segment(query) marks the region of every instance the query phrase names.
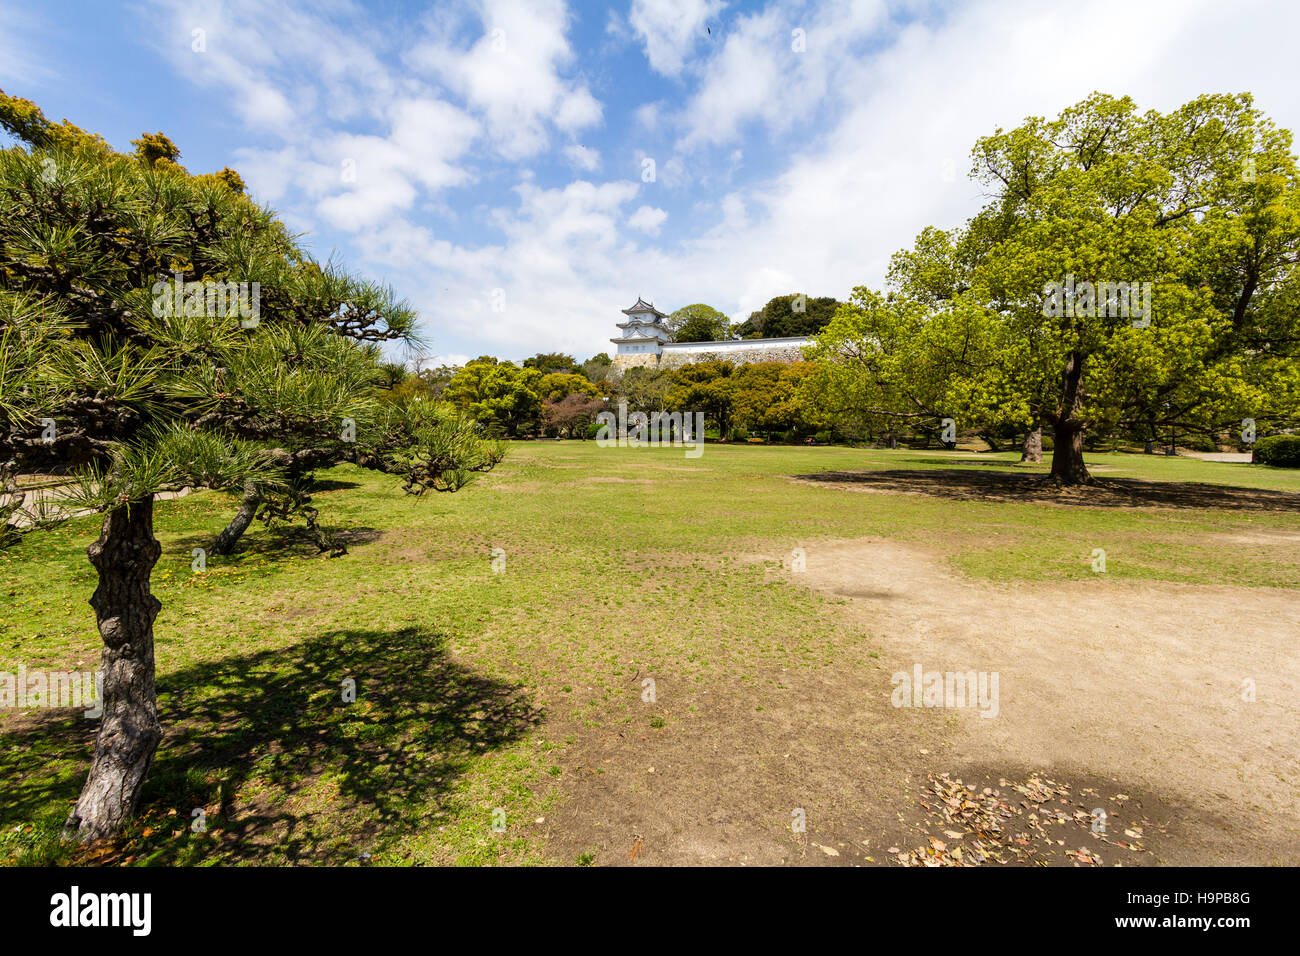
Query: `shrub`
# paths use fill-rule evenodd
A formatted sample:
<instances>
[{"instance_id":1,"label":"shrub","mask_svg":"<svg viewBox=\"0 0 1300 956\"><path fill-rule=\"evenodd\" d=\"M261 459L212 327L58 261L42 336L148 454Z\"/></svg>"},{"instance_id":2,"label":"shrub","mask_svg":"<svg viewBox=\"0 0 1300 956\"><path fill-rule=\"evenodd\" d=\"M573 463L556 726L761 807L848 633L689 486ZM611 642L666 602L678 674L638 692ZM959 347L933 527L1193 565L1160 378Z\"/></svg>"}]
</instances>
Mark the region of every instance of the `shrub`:
<instances>
[{"instance_id":1,"label":"shrub","mask_svg":"<svg viewBox=\"0 0 1300 956\"><path fill-rule=\"evenodd\" d=\"M731 438L733 441L744 442L749 440L750 435L747 429L740 427L735 427L731 433Z\"/></svg>"},{"instance_id":2,"label":"shrub","mask_svg":"<svg viewBox=\"0 0 1300 956\"><path fill-rule=\"evenodd\" d=\"M1276 435L1259 439L1254 445L1252 461L1257 463L1282 467L1300 467L1300 436Z\"/></svg>"}]
</instances>

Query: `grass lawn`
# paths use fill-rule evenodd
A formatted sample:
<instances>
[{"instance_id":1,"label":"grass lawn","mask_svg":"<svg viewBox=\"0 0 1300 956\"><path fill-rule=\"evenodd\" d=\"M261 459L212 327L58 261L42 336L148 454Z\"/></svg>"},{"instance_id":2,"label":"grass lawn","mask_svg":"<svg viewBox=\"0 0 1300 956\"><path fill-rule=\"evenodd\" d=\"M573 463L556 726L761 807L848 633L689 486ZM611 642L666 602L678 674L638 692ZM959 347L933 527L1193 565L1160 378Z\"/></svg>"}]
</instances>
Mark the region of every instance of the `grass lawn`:
<instances>
[{"instance_id":1,"label":"grass lawn","mask_svg":"<svg viewBox=\"0 0 1300 956\"><path fill-rule=\"evenodd\" d=\"M164 607L156 623L160 718L165 730L138 819L127 837L89 853L62 848L54 839L86 773L96 723L63 710L29 710L0 718L0 862L442 864L603 862L600 838L555 829L582 782L618 770L618 753L593 766L593 740L708 739L718 720L760 720L788 706L782 690L847 670L879 670L887 639L847 613L845 599L807 589L778 573L793 551L827 540L883 538L941 548L954 575L990 582L1087 582L1094 548L1106 550L1108 579L1295 590L1300 574L1300 471L1122 453L1088 456L1107 491L1021 501L1016 477L1044 469L1017 465L1015 455L711 445L695 460L678 449L600 449L591 442L516 442L500 468L459 494L410 499L393 480L346 466L328 472L316 500L326 524L350 542L348 556L325 559L294 530L251 529L239 554L191 571L191 549L206 545L234 511L235 498L206 492L158 504L156 514L163 551L152 584ZM101 645L87 601L95 582L84 550L97 534L97 520L87 517L0 553L0 669L95 669ZM744 687L744 712L726 718L705 700ZM663 684L653 703L642 699L648 674ZM356 681L357 701L343 702L342 683ZM493 549L504 551L505 570L493 572ZM200 810L207 830L192 832Z\"/></svg>"}]
</instances>

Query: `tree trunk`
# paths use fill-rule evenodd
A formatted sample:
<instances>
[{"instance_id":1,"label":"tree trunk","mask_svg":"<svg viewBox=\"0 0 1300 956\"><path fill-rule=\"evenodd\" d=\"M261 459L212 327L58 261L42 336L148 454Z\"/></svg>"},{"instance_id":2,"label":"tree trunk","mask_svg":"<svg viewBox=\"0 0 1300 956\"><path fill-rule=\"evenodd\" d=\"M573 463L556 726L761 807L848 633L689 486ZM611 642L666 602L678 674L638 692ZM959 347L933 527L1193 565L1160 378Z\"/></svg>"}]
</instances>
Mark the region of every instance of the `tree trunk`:
<instances>
[{"instance_id":1,"label":"tree trunk","mask_svg":"<svg viewBox=\"0 0 1300 956\"><path fill-rule=\"evenodd\" d=\"M1021 462L1027 462L1038 463L1042 461L1043 452L1042 445L1042 432L1041 425L1037 425L1027 433L1022 446L1022 455Z\"/></svg>"},{"instance_id":2,"label":"tree trunk","mask_svg":"<svg viewBox=\"0 0 1300 956\"><path fill-rule=\"evenodd\" d=\"M90 600L104 644L102 655L102 717L89 774L77 802L64 827L64 836L89 841L117 834L134 811L162 733L156 712L153 623L162 605L149 590L151 572L162 551L152 529L153 497L149 495L114 508L106 514L99 539L86 550L98 574L98 586Z\"/></svg>"},{"instance_id":3,"label":"tree trunk","mask_svg":"<svg viewBox=\"0 0 1300 956\"><path fill-rule=\"evenodd\" d=\"M1085 356L1076 350L1068 358L1063 379L1063 390L1060 410L1053 419L1054 444L1051 468L1051 478L1062 485L1072 485L1086 483L1090 480L1083 458L1083 424L1077 417L1082 401L1082 386Z\"/></svg>"},{"instance_id":4,"label":"tree trunk","mask_svg":"<svg viewBox=\"0 0 1300 956\"><path fill-rule=\"evenodd\" d=\"M209 555L228 555L242 536L253 520L262 502L262 497L254 483L245 483L243 499L237 512L228 524L217 537L209 549Z\"/></svg>"},{"instance_id":5,"label":"tree trunk","mask_svg":"<svg viewBox=\"0 0 1300 956\"><path fill-rule=\"evenodd\" d=\"M1054 429L1054 444L1051 466L1051 478L1060 484L1071 485L1087 483L1090 477L1083 459L1083 429L1077 421L1059 422Z\"/></svg>"}]
</instances>

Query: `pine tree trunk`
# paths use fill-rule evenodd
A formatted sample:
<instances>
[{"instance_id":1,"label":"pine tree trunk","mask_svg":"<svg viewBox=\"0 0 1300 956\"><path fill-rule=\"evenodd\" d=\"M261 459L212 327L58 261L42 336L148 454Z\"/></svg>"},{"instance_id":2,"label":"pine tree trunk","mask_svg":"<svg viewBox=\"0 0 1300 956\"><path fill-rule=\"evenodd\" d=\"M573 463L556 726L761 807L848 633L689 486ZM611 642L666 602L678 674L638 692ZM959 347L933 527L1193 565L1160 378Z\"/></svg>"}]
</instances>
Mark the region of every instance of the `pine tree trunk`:
<instances>
[{"instance_id":1,"label":"pine tree trunk","mask_svg":"<svg viewBox=\"0 0 1300 956\"><path fill-rule=\"evenodd\" d=\"M228 555L252 522L262 502L262 497L255 485L250 482L245 485L243 498L239 509L228 524L217 537L209 549L209 555Z\"/></svg>"},{"instance_id":2,"label":"pine tree trunk","mask_svg":"<svg viewBox=\"0 0 1300 956\"><path fill-rule=\"evenodd\" d=\"M1022 446L1022 462L1038 463L1042 461L1043 454L1042 443L1042 431L1041 426L1036 426L1027 433Z\"/></svg>"},{"instance_id":3,"label":"pine tree trunk","mask_svg":"<svg viewBox=\"0 0 1300 956\"><path fill-rule=\"evenodd\" d=\"M78 800L64 827L64 836L89 841L116 834L133 813L162 734L156 711L153 623L162 605L149 591L151 571L162 551L152 531L153 501L152 495L119 506L106 514L99 539L86 550L98 574L98 586L90 600L104 644L102 655L102 716L90 770Z\"/></svg>"}]
</instances>

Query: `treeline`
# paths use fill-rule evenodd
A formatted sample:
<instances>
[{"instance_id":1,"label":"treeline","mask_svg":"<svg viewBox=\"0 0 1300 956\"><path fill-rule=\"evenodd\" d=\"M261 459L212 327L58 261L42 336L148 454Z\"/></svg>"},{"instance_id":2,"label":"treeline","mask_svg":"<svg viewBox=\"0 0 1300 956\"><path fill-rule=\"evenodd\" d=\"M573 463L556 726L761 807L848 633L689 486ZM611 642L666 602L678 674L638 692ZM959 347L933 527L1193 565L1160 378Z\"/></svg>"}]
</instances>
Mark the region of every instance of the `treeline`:
<instances>
[{"instance_id":1,"label":"treeline","mask_svg":"<svg viewBox=\"0 0 1300 956\"><path fill-rule=\"evenodd\" d=\"M674 369L633 368L616 377L609 357L603 352L582 363L565 354L538 354L518 364L483 355L460 368L443 367L415 370L390 365L390 390L395 398L446 402L479 422L487 434L504 438L552 437L586 439L596 436L596 416L625 402L631 411L705 412L708 431L716 438L743 440L757 436L771 441L842 440L851 436L838 432L816 412L803 388L815 372L810 362L737 364L711 360Z\"/></svg>"},{"instance_id":2,"label":"treeline","mask_svg":"<svg viewBox=\"0 0 1300 956\"><path fill-rule=\"evenodd\" d=\"M680 308L668 316L665 323L674 342L702 342L735 339L777 338L816 335L827 326L842 303L832 297L811 297L803 293L791 293L774 297L759 310L752 312L743 322L732 323L725 314L704 303L696 303Z\"/></svg>"},{"instance_id":3,"label":"treeline","mask_svg":"<svg viewBox=\"0 0 1300 956\"><path fill-rule=\"evenodd\" d=\"M1250 94L1204 95L1168 113L1140 112L1131 99L1095 94L1052 119L1030 118L1019 127L979 139L972 152L972 172L988 199L978 214L956 229L927 228L892 260L884 290L858 286L848 301L779 295L739 325L702 302L677 310L666 323L677 342L809 334L814 339L804 363L739 365L711 361L674 370L634 369L614 381L605 354L580 364L568 356L538 356L518 366L483 357L462 369L421 373L419 383L501 436L585 435L597 412L625 400L633 410L704 412L716 437L947 444L977 436L994 449L1019 444L1030 461L1051 451L1051 477L1063 485L1088 482L1084 451L1112 447L1253 448L1257 442L1300 429L1300 179L1291 136L1255 108ZM1275 459L1292 443L1268 442L1263 451Z\"/></svg>"}]
</instances>

